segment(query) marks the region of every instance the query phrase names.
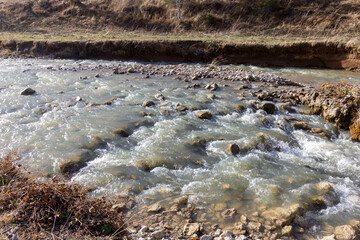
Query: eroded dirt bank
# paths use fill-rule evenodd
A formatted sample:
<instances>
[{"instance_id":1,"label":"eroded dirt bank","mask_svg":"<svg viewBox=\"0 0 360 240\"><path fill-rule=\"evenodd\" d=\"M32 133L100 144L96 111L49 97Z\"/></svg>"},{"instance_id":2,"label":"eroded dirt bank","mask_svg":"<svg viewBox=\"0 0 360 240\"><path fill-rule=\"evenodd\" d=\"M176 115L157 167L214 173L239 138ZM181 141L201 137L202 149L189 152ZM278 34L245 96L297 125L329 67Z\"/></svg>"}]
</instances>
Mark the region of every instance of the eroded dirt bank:
<instances>
[{"instance_id":1,"label":"eroded dirt bank","mask_svg":"<svg viewBox=\"0 0 360 240\"><path fill-rule=\"evenodd\" d=\"M0 42L0 54L3 56L22 56L64 58L79 59L108 59L145 61L194 62L226 64L248 64L268 66L306 67L356 70L360 70L360 47L354 44L349 44L334 42L324 42L310 43L306 42L298 43L270 44L242 44L230 43L219 41L194 41L190 40L180 41L172 41L168 40L158 41L141 41L127 40L90 42L80 41L32 41L10 40L4 40Z\"/></svg>"}]
</instances>

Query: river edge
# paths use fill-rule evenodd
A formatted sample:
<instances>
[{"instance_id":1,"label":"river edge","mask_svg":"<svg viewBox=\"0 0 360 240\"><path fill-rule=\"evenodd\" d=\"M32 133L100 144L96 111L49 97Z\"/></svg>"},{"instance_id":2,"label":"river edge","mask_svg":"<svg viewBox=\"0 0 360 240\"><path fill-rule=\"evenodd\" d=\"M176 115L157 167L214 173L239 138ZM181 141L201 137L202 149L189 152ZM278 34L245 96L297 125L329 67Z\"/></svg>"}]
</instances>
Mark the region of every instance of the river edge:
<instances>
[{"instance_id":1,"label":"river edge","mask_svg":"<svg viewBox=\"0 0 360 240\"><path fill-rule=\"evenodd\" d=\"M268 82L263 79L256 74L246 74L238 76L233 76L229 74L226 68L212 65L210 66L196 66L188 71L183 71L186 66L182 66L176 71L172 71L177 65L164 65L161 69L152 68L144 69L144 65L138 64L131 67L123 65L113 69L113 74L125 74L140 73L144 75L151 74L159 75L176 76L181 78L176 80L187 82L189 88L197 88L203 86L198 86L196 80L204 78L218 78L223 85L229 82L236 82L240 94L250 94L258 99L251 102L251 107L257 109L261 108L269 114L271 110L263 105L264 101L270 103L278 100L284 103L283 108L284 111L291 111L291 106L303 103L313 107L314 111L307 114L322 114L327 111L334 112L333 121L345 128L350 127L348 118L352 116L353 112L352 108L334 110L335 106L341 107L355 101L357 91L349 88L345 85L345 90L339 94L339 101L330 101L332 96L327 94L326 89L322 90L318 90L310 87L305 87L299 84L279 78ZM253 238L259 237L263 238L280 237L287 239L294 230L292 226L293 222L297 216L301 216L304 210L302 206L289 206L289 209L283 208L277 210L277 212L290 212L289 216L278 215L281 220L280 226L267 228L265 223L259 220L260 216L256 214L253 216L240 215L240 220L245 222L235 228L228 231L214 226L209 226L216 229L205 228L199 223L194 222L186 216L193 214L194 206L187 204L186 195L176 200L179 208L176 211L168 209L163 209L157 205L150 206L144 213L156 219L164 216L165 212L176 213L180 212L185 218L180 229L172 232L173 225L166 226L166 217L163 226L159 228L151 228L145 227L140 223L129 229L130 233L135 234L134 239L138 239L144 236L151 237L156 240L160 236L167 236L169 231L171 237L178 237L183 234L183 239L187 239L190 237L205 239L203 236L218 237L221 239L234 234L239 236L247 236ZM224 209L229 212L223 214L227 217L232 217L238 215L231 209ZM297 126L305 131L311 131L311 129L307 129L305 125L297 124ZM251 84L260 84L262 89L252 89ZM128 205L119 205L117 209L125 209ZM206 74L206 70L213 70L215 74ZM211 88L218 88L214 85L209 87L211 92ZM321 135L321 131L313 133ZM269 236L261 234L272 233ZM331 186L326 188L331 191ZM352 113L346 116L346 112ZM270 230L265 233L265 229ZM333 89L329 92L334 92Z\"/></svg>"},{"instance_id":2,"label":"river edge","mask_svg":"<svg viewBox=\"0 0 360 240\"><path fill-rule=\"evenodd\" d=\"M90 41L73 41L35 40L34 41L14 39L0 40L0 56L5 57L43 57L65 59L93 59L116 60L130 60L152 62L175 62L198 63L229 64L248 64L261 66L282 67L300 67L317 68L340 69L355 71L359 71L360 67L360 48L356 41L343 42L339 41L305 41L279 43L235 42L208 40L116 40Z\"/></svg>"}]
</instances>

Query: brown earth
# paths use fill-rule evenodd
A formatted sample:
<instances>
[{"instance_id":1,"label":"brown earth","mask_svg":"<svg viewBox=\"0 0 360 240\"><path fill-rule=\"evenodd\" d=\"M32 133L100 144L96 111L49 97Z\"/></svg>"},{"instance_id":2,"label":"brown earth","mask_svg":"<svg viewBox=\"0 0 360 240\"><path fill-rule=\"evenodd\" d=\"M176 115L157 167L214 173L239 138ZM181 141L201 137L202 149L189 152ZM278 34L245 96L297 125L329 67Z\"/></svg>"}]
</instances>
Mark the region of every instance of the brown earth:
<instances>
[{"instance_id":1,"label":"brown earth","mask_svg":"<svg viewBox=\"0 0 360 240\"><path fill-rule=\"evenodd\" d=\"M250 35L277 35L292 34L304 36L331 36L342 35L355 36L360 33L360 2L356 0L335 0L331 1L323 0L254 0L250 1L232 0L181 0L181 7L176 4L177 0L65 0L61 1L51 0L0 0L0 31L48 31L65 31L69 29L90 29L112 31L112 29L135 30L169 32L217 32L238 33Z\"/></svg>"},{"instance_id":2,"label":"brown earth","mask_svg":"<svg viewBox=\"0 0 360 240\"><path fill-rule=\"evenodd\" d=\"M357 70L360 68L360 47L355 44L332 42L318 42L310 43L306 42L282 44L239 44L220 41L195 41L190 40L178 41L167 40L155 41L148 40L144 41L139 40L95 41L88 42L84 41L33 41L11 40L0 40L0 55L7 56L26 56L83 59L114 59L129 60L152 61L187 62L198 62L218 64L250 64L266 66L283 66L327 68Z\"/></svg>"}]
</instances>

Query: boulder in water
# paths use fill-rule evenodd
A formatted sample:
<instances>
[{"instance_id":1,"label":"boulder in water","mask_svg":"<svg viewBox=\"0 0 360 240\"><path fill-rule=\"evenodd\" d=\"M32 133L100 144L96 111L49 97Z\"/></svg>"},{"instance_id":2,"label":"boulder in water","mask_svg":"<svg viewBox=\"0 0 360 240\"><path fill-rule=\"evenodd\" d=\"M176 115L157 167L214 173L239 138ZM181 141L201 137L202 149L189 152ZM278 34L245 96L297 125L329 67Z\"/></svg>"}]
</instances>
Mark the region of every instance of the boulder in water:
<instances>
[{"instance_id":1,"label":"boulder in water","mask_svg":"<svg viewBox=\"0 0 360 240\"><path fill-rule=\"evenodd\" d=\"M228 144L225 148L226 151L231 154L234 155L238 154L240 152L240 148L239 147L237 144Z\"/></svg>"},{"instance_id":2,"label":"boulder in water","mask_svg":"<svg viewBox=\"0 0 360 240\"><path fill-rule=\"evenodd\" d=\"M266 102L262 104L261 104L260 108L262 109L269 114L273 114L274 113L276 108L275 106L276 105L270 102Z\"/></svg>"},{"instance_id":3,"label":"boulder in water","mask_svg":"<svg viewBox=\"0 0 360 240\"><path fill-rule=\"evenodd\" d=\"M31 88L27 88L23 90L20 94L25 96L32 95L36 93L36 91Z\"/></svg>"},{"instance_id":4,"label":"boulder in water","mask_svg":"<svg viewBox=\"0 0 360 240\"><path fill-rule=\"evenodd\" d=\"M205 111L201 111L197 114L198 118L203 119L208 119L212 117L212 114L209 112Z\"/></svg>"},{"instance_id":5,"label":"boulder in water","mask_svg":"<svg viewBox=\"0 0 360 240\"><path fill-rule=\"evenodd\" d=\"M150 107L155 105L156 104L152 101L146 101L141 105L144 107Z\"/></svg>"}]
</instances>

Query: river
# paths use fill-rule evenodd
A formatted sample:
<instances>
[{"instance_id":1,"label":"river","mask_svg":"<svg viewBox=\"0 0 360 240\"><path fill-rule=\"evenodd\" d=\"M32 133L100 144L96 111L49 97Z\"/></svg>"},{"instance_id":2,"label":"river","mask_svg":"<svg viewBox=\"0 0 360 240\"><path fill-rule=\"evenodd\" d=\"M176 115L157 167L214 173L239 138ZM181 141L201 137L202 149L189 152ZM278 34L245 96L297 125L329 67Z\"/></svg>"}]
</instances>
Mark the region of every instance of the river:
<instances>
[{"instance_id":1,"label":"river","mask_svg":"<svg viewBox=\"0 0 360 240\"><path fill-rule=\"evenodd\" d=\"M233 83L219 82L220 89L214 92L216 99L211 98L207 89L185 89L186 82L174 80L171 76L152 75L147 78L140 74L115 74L100 67L115 65L119 62L86 60L0 59L0 146L2 155L14 149L22 156L22 163L35 174L51 175L58 172L61 161L71 157L81 149L89 149L93 139L101 138L105 144L92 150L97 156L71 178L92 190L93 196L119 194L134 196L139 202L151 203L160 201L166 206L167 200L183 194L189 194L189 201L204 208L204 214L198 216L198 221L227 224L219 215L224 209L233 208L245 213L261 212L269 208L303 202L316 196L316 183L329 182L335 193L324 197L326 209L307 211L305 218L313 222L313 227L307 230L316 235L325 232L325 225L338 226L360 218L360 191L359 187L360 161L360 143L351 141L348 132L337 129L333 123L326 122L321 116L300 114L306 107L297 105L295 113L285 113L278 111L271 115L248 107L243 112L234 110L235 105L247 105L236 94ZM346 80L352 83L360 83L360 74L342 71L305 69L276 69L240 66L230 67L275 73L295 81L320 85L325 82ZM311 127L323 129L330 138L326 139L308 133L302 130L295 130L287 125L286 118L293 118L308 123ZM132 128L133 133L127 138L118 137L112 130L123 126L137 126ZM235 156L224 151L225 146L231 143L249 147ZM211 119L200 119L196 116L200 109L214 113ZM23 96L19 93L29 86L37 92L34 96ZM193 111L177 112L176 103L187 107ZM153 100L156 106L142 107L143 101ZM93 69L73 71L64 69L85 66ZM166 100L156 100L155 94L162 94ZM197 80L206 85L212 80ZM142 168L147 161L147 169ZM112 104L103 104L109 100ZM129 68L134 63L128 62Z\"/></svg>"}]
</instances>

